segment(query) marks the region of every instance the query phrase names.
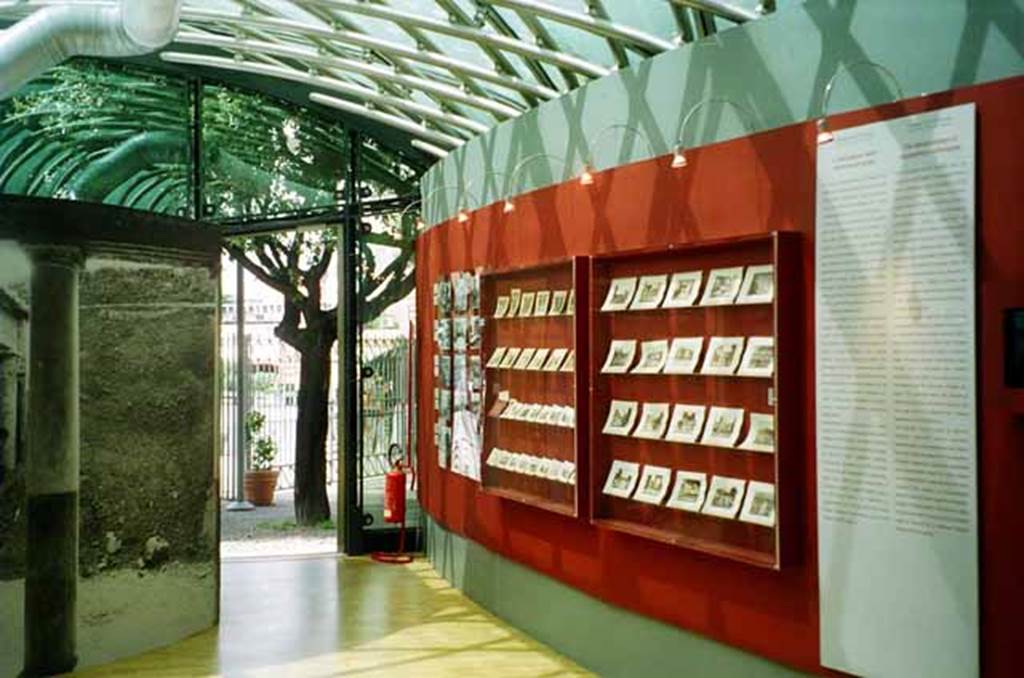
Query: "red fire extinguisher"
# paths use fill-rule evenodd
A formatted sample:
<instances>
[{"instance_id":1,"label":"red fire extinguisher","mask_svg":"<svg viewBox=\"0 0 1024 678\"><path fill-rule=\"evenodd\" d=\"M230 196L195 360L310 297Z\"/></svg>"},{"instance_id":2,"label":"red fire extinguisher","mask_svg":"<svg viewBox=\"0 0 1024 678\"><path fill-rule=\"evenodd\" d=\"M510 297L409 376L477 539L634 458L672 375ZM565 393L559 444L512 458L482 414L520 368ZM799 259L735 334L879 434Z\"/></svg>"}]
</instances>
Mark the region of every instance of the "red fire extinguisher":
<instances>
[{"instance_id":1,"label":"red fire extinguisher","mask_svg":"<svg viewBox=\"0 0 1024 678\"><path fill-rule=\"evenodd\" d=\"M376 561L385 563L400 564L412 562L413 557L404 553L406 508L406 475L414 475L411 466L403 462L401 447L397 444L392 444L388 453L388 459L392 469L385 475L383 516L385 523L400 524L399 539L399 548L397 552L375 552L370 555ZM392 458L397 451L397 458Z\"/></svg>"},{"instance_id":2,"label":"red fire extinguisher","mask_svg":"<svg viewBox=\"0 0 1024 678\"><path fill-rule=\"evenodd\" d=\"M389 452L389 461L392 469L385 475L383 520L388 523L404 524L406 515L406 469L401 460L391 461L392 452L399 446L393 444Z\"/></svg>"}]
</instances>

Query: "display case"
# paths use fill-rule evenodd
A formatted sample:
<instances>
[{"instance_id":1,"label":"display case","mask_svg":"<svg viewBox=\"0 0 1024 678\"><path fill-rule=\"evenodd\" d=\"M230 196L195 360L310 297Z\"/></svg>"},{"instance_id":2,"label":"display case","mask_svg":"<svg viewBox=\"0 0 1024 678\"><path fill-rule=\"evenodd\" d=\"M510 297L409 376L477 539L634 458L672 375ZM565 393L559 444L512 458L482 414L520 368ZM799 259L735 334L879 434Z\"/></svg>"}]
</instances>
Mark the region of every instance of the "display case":
<instances>
[{"instance_id":1,"label":"display case","mask_svg":"<svg viewBox=\"0 0 1024 678\"><path fill-rule=\"evenodd\" d=\"M485 319L482 351L485 368L483 443L481 453L482 486L487 493L565 515L578 516L586 503L586 486L579 480L586 478L588 421L586 407L588 348L586 340L588 295L586 258L576 258L532 268L488 272L481 277L481 303Z\"/></svg>"},{"instance_id":2,"label":"display case","mask_svg":"<svg viewBox=\"0 0 1024 678\"><path fill-rule=\"evenodd\" d=\"M591 521L597 526L778 570L783 562L783 527L796 508L790 480L802 459L799 413L801 334L797 313L801 307L799 241L796 233L780 232L764 235L592 257L590 276L590 464Z\"/></svg>"}]
</instances>

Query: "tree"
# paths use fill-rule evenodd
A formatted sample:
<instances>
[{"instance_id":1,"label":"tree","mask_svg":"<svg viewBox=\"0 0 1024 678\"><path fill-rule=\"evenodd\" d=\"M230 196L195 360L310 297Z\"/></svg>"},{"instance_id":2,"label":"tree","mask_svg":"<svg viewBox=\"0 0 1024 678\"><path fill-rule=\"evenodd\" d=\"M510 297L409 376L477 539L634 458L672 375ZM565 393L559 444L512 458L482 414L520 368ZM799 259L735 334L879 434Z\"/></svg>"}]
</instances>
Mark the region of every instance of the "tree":
<instances>
[{"instance_id":1,"label":"tree","mask_svg":"<svg viewBox=\"0 0 1024 678\"><path fill-rule=\"evenodd\" d=\"M323 309L321 284L337 249L336 234L332 228L316 232L298 232L238 239L225 243L225 250L248 271L284 297L284 314L275 329L275 335L301 354L295 444L295 521L301 525L315 525L331 517L326 490L326 442L329 422L328 409L332 350L338 335L337 308ZM360 277L358 282L360 322L370 322L394 303L406 297L414 289L412 219L405 219L396 233L376 232L360 240ZM394 257L378 272L375 251L382 245L398 249Z\"/></svg>"}]
</instances>

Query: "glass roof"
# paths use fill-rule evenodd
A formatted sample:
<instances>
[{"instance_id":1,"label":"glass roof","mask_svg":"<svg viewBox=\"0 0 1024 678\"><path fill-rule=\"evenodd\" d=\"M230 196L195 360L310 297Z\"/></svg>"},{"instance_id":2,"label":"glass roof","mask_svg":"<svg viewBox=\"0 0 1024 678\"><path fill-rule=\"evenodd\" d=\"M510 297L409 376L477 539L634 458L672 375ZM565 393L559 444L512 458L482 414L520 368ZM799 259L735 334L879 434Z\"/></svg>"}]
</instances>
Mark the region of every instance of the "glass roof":
<instances>
[{"instance_id":1,"label":"glass roof","mask_svg":"<svg viewBox=\"0 0 1024 678\"><path fill-rule=\"evenodd\" d=\"M304 87L311 102L394 129L420 152L439 158L471 137L586 82L722 28L752 20L774 9L775 0L185 0L177 40L158 54L164 63L281 81ZM46 5L61 4L51 0L0 0L0 22L15 21ZM113 0L80 2L86 5L113 5Z\"/></svg>"}]
</instances>

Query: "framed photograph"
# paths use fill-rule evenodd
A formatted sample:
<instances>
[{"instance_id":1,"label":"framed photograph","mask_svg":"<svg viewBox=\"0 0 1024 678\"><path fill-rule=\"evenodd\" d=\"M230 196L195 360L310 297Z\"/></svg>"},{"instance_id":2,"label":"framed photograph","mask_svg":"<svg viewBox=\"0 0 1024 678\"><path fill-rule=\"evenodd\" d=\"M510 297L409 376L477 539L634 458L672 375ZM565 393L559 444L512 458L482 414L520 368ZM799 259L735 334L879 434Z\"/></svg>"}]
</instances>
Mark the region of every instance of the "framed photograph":
<instances>
[{"instance_id":1,"label":"framed photograph","mask_svg":"<svg viewBox=\"0 0 1024 678\"><path fill-rule=\"evenodd\" d=\"M452 292L451 283L446 279L441 279L434 283L433 290L433 295L434 305L440 309L442 313L447 313L451 310L452 302Z\"/></svg>"},{"instance_id":2,"label":"framed photograph","mask_svg":"<svg viewBox=\"0 0 1024 678\"><path fill-rule=\"evenodd\" d=\"M526 370L537 349L533 348L524 348L520 353L518 358L512 368L514 370Z\"/></svg>"},{"instance_id":3,"label":"framed photograph","mask_svg":"<svg viewBox=\"0 0 1024 678\"><path fill-rule=\"evenodd\" d=\"M633 362L637 345L637 340L612 340L610 344L606 360L601 371L604 373L626 373Z\"/></svg>"},{"instance_id":4,"label":"framed photograph","mask_svg":"<svg viewBox=\"0 0 1024 678\"><path fill-rule=\"evenodd\" d=\"M660 505L669 491L672 471L668 468L658 466L644 465L637 488L632 497L633 500L654 505Z\"/></svg>"},{"instance_id":5,"label":"framed photograph","mask_svg":"<svg viewBox=\"0 0 1024 678\"><path fill-rule=\"evenodd\" d=\"M744 337L711 337L701 370L701 374L722 375L731 375L736 371L742 356L744 341Z\"/></svg>"},{"instance_id":6,"label":"framed photograph","mask_svg":"<svg viewBox=\"0 0 1024 678\"><path fill-rule=\"evenodd\" d=\"M667 374L692 374L696 370L702 350L704 337L682 337L673 339L669 347L666 362L662 371Z\"/></svg>"},{"instance_id":7,"label":"framed photograph","mask_svg":"<svg viewBox=\"0 0 1024 678\"><path fill-rule=\"evenodd\" d=\"M575 428L575 419L576 415L575 408L571 406L563 406L561 409L561 418L560 425L567 428Z\"/></svg>"},{"instance_id":8,"label":"framed photograph","mask_svg":"<svg viewBox=\"0 0 1024 678\"><path fill-rule=\"evenodd\" d=\"M533 292L526 292L522 294L518 316L519 318L532 317L536 294Z\"/></svg>"},{"instance_id":9,"label":"framed photograph","mask_svg":"<svg viewBox=\"0 0 1024 678\"><path fill-rule=\"evenodd\" d=\"M461 272L450 273L454 294L454 310L458 313L463 313L468 311L470 307L473 279L473 274Z\"/></svg>"},{"instance_id":10,"label":"framed photograph","mask_svg":"<svg viewBox=\"0 0 1024 678\"><path fill-rule=\"evenodd\" d=\"M466 350L468 345L469 324L470 318L466 317L458 317L453 320L453 349L458 352Z\"/></svg>"},{"instance_id":11,"label":"framed photograph","mask_svg":"<svg viewBox=\"0 0 1024 678\"><path fill-rule=\"evenodd\" d=\"M509 318L516 317L519 310L521 299L521 289L515 288L510 290L509 300L509 304L506 315L505 317Z\"/></svg>"},{"instance_id":12,"label":"framed photograph","mask_svg":"<svg viewBox=\"0 0 1024 678\"><path fill-rule=\"evenodd\" d=\"M576 466L574 462L568 461L563 461L562 464L561 475L561 479L564 484L571 485L575 485L576 479Z\"/></svg>"},{"instance_id":13,"label":"framed photograph","mask_svg":"<svg viewBox=\"0 0 1024 678\"><path fill-rule=\"evenodd\" d=\"M542 369L543 371L554 372L559 370L569 351L567 348L558 348L551 350L550 354Z\"/></svg>"},{"instance_id":14,"label":"framed photograph","mask_svg":"<svg viewBox=\"0 0 1024 678\"><path fill-rule=\"evenodd\" d=\"M543 367L550 352L550 349L546 348L539 348L535 352L526 369L533 371L540 371Z\"/></svg>"},{"instance_id":15,"label":"framed photograph","mask_svg":"<svg viewBox=\"0 0 1024 678\"><path fill-rule=\"evenodd\" d=\"M564 290L557 290L552 293L549 314L551 316L557 316L562 315L566 307L568 295L568 291Z\"/></svg>"},{"instance_id":16,"label":"framed photograph","mask_svg":"<svg viewBox=\"0 0 1024 678\"><path fill-rule=\"evenodd\" d=\"M662 275L644 276L639 278L637 291L630 305L630 310L648 310L658 308L663 301L668 283L668 275Z\"/></svg>"},{"instance_id":17,"label":"framed photograph","mask_svg":"<svg viewBox=\"0 0 1024 678\"><path fill-rule=\"evenodd\" d=\"M450 351L452 348L452 321L449 319L444 319L440 320L436 320L434 326L434 337L439 350L444 351Z\"/></svg>"},{"instance_id":18,"label":"framed photograph","mask_svg":"<svg viewBox=\"0 0 1024 678\"><path fill-rule=\"evenodd\" d=\"M536 292L536 296L533 317L542 317L548 315L551 296L551 292L547 290Z\"/></svg>"},{"instance_id":19,"label":"framed photograph","mask_svg":"<svg viewBox=\"0 0 1024 678\"><path fill-rule=\"evenodd\" d=\"M736 301L737 304L751 304L772 303L774 296L774 267L770 264L747 267Z\"/></svg>"},{"instance_id":20,"label":"framed photograph","mask_svg":"<svg viewBox=\"0 0 1024 678\"><path fill-rule=\"evenodd\" d=\"M727 305L733 304L742 283L744 270L742 266L710 270L708 279L700 305L704 306Z\"/></svg>"},{"instance_id":21,"label":"framed photograph","mask_svg":"<svg viewBox=\"0 0 1024 678\"><path fill-rule=\"evenodd\" d=\"M750 481L747 486L746 495L739 518L742 521L774 528L776 520L775 488L773 484L755 481Z\"/></svg>"},{"instance_id":22,"label":"framed photograph","mask_svg":"<svg viewBox=\"0 0 1024 678\"><path fill-rule=\"evenodd\" d=\"M637 289L638 277L630 277L628 278L618 278L612 280L603 305L601 311L606 312L626 310L629 306Z\"/></svg>"},{"instance_id":23,"label":"framed photograph","mask_svg":"<svg viewBox=\"0 0 1024 678\"><path fill-rule=\"evenodd\" d=\"M623 498L628 498L633 494L639 479L640 468L638 463L613 460L602 493Z\"/></svg>"},{"instance_id":24,"label":"framed photograph","mask_svg":"<svg viewBox=\"0 0 1024 678\"><path fill-rule=\"evenodd\" d=\"M774 416L770 414L763 414L750 412L750 423L746 439L739 445L740 449L769 453L774 453L775 446Z\"/></svg>"},{"instance_id":25,"label":"framed photograph","mask_svg":"<svg viewBox=\"0 0 1024 678\"><path fill-rule=\"evenodd\" d=\"M508 404L498 416L502 419L515 419L517 413L521 408L521 403L513 398L509 398Z\"/></svg>"},{"instance_id":26,"label":"framed photograph","mask_svg":"<svg viewBox=\"0 0 1024 678\"><path fill-rule=\"evenodd\" d=\"M638 438L653 439L661 439L664 434L668 424L670 407L668 403L643 403L640 419L633 436Z\"/></svg>"},{"instance_id":27,"label":"framed photograph","mask_svg":"<svg viewBox=\"0 0 1024 678\"><path fill-rule=\"evenodd\" d=\"M484 319L479 316L473 316L469 319L468 328L468 346L469 350L479 350L481 347L483 335Z\"/></svg>"},{"instance_id":28,"label":"framed photograph","mask_svg":"<svg viewBox=\"0 0 1024 678\"><path fill-rule=\"evenodd\" d=\"M755 336L748 339L746 348L742 357L737 374L741 376L760 377L772 377L774 370L774 337L761 337Z\"/></svg>"},{"instance_id":29,"label":"framed photograph","mask_svg":"<svg viewBox=\"0 0 1024 678\"><path fill-rule=\"evenodd\" d=\"M511 369L516 362L518 357L522 350L522 349L514 347L509 347L505 352L504 357L503 357L499 366L502 369Z\"/></svg>"},{"instance_id":30,"label":"framed photograph","mask_svg":"<svg viewBox=\"0 0 1024 678\"><path fill-rule=\"evenodd\" d=\"M490 467L500 468L507 453L503 450L499 448L492 448L485 463Z\"/></svg>"},{"instance_id":31,"label":"framed photograph","mask_svg":"<svg viewBox=\"0 0 1024 678\"><path fill-rule=\"evenodd\" d=\"M612 400L610 404L608 415L602 432L609 435L629 436L637 417L638 405L637 401L626 401Z\"/></svg>"},{"instance_id":32,"label":"framed photograph","mask_svg":"<svg viewBox=\"0 0 1024 678\"><path fill-rule=\"evenodd\" d=\"M703 271L690 271L673 274L668 285L667 293L661 307L665 308L681 308L693 306L698 297L703 276Z\"/></svg>"},{"instance_id":33,"label":"framed photograph","mask_svg":"<svg viewBox=\"0 0 1024 678\"><path fill-rule=\"evenodd\" d=\"M496 347L492 353L486 365L487 368L497 368L500 366L506 351L506 347Z\"/></svg>"},{"instance_id":34,"label":"framed photograph","mask_svg":"<svg viewBox=\"0 0 1024 678\"><path fill-rule=\"evenodd\" d=\"M671 508L693 512L699 512L704 502L707 489L707 483L706 474L686 471L677 471L675 484L666 505Z\"/></svg>"},{"instance_id":35,"label":"framed photograph","mask_svg":"<svg viewBox=\"0 0 1024 678\"><path fill-rule=\"evenodd\" d=\"M641 342L640 346L641 352L639 363L631 372L635 374L652 374L661 372L665 365L668 355L669 344L668 340L653 340L649 341Z\"/></svg>"},{"instance_id":36,"label":"framed photograph","mask_svg":"<svg viewBox=\"0 0 1024 678\"><path fill-rule=\"evenodd\" d=\"M734 519L741 507L746 483L746 480L714 475L708 489L708 495L701 513L722 518Z\"/></svg>"},{"instance_id":37,"label":"framed photograph","mask_svg":"<svg viewBox=\"0 0 1024 678\"><path fill-rule=\"evenodd\" d=\"M509 296L499 296L496 302L495 310L493 316L496 319L500 319L505 317L509 308Z\"/></svg>"},{"instance_id":38,"label":"framed photograph","mask_svg":"<svg viewBox=\"0 0 1024 678\"><path fill-rule=\"evenodd\" d=\"M575 309L575 289L569 291L567 302L564 314L569 316L574 315Z\"/></svg>"},{"instance_id":39,"label":"framed photograph","mask_svg":"<svg viewBox=\"0 0 1024 678\"><path fill-rule=\"evenodd\" d=\"M706 413L706 407L701 405L675 404L664 439L674 442L690 444L696 443L700 436L704 424Z\"/></svg>"},{"instance_id":40,"label":"framed photograph","mask_svg":"<svg viewBox=\"0 0 1024 678\"><path fill-rule=\"evenodd\" d=\"M739 437L744 417L744 410L740 408L712 407L707 417L707 421L700 444L724 447L734 447Z\"/></svg>"},{"instance_id":41,"label":"framed photograph","mask_svg":"<svg viewBox=\"0 0 1024 678\"><path fill-rule=\"evenodd\" d=\"M559 371L562 372L575 372L575 350L570 350Z\"/></svg>"}]
</instances>

